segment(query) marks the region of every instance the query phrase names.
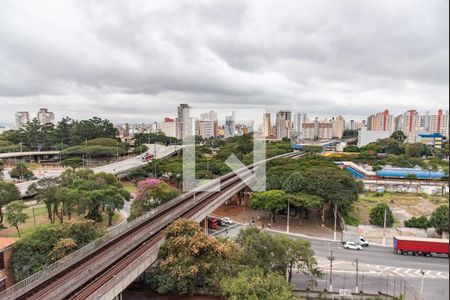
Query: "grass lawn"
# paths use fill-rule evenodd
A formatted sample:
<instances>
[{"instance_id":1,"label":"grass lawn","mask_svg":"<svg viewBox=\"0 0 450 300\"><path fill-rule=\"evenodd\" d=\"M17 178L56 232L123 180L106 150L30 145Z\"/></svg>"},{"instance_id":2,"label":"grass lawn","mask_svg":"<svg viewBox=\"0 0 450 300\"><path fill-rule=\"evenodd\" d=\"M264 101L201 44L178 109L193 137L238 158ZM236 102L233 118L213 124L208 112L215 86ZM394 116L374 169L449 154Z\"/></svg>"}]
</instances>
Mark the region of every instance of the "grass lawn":
<instances>
[{"instance_id":1,"label":"grass lawn","mask_svg":"<svg viewBox=\"0 0 450 300\"><path fill-rule=\"evenodd\" d=\"M134 193L137 189L136 185L130 182L122 182L122 185L124 189L131 193Z\"/></svg>"},{"instance_id":2,"label":"grass lawn","mask_svg":"<svg viewBox=\"0 0 450 300\"><path fill-rule=\"evenodd\" d=\"M36 226L43 224L50 224L47 214L47 210L45 205L40 205L34 206L34 212L35 218L33 218L33 207L28 207L24 212L29 216L28 220L24 223L19 225L19 229L22 235L32 231L35 227L35 220L36 222ZM13 237L18 238L18 233L14 227L9 227L9 224L7 224L5 218L3 224L7 228L0 231L0 237ZM107 215L104 215L102 222L95 224L99 228L105 229L109 227L108 226ZM123 216L117 213L113 217L113 221L112 226L116 225L123 220ZM83 217L73 213L71 220L75 221L80 220L84 220ZM64 217L64 222L68 222L68 217ZM59 218L55 221L59 223Z\"/></svg>"}]
</instances>

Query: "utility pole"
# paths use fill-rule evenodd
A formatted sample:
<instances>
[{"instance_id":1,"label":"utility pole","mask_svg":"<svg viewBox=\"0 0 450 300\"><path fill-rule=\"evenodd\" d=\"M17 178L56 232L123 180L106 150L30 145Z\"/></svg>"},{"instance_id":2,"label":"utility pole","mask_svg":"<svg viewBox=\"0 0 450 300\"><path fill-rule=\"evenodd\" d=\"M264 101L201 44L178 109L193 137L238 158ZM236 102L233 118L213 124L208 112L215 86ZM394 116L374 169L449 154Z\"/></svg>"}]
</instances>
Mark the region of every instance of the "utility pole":
<instances>
[{"instance_id":1,"label":"utility pole","mask_svg":"<svg viewBox=\"0 0 450 300\"><path fill-rule=\"evenodd\" d=\"M338 239L337 238L337 203L335 203L334 212L334 240Z\"/></svg>"},{"instance_id":2,"label":"utility pole","mask_svg":"<svg viewBox=\"0 0 450 300\"><path fill-rule=\"evenodd\" d=\"M334 255L333 257L333 252L330 248L330 256L328 258L330 261L330 274L329 287L329 291L332 292L332 274L333 266L333 262L335 259Z\"/></svg>"},{"instance_id":3,"label":"utility pole","mask_svg":"<svg viewBox=\"0 0 450 300\"><path fill-rule=\"evenodd\" d=\"M386 225L387 213L387 209L385 209L384 212L384 222L383 229L384 227L383 232L383 245L386 245Z\"/></svg>"},{"instance_id":4,"label":"utility pole","mask_svg":"<svg viewBox=\"0 0 450 300\"><path fill-rule=\"evenodd\" d=\"M424 281L424 277L425 273L423 269L421 269L420 272L422 276L421 281L420 292L419 299L422 300L423 298L423 291Z\"/></svg>"},{"instance_id":5,"label":"utility pole","mask_svg":"<svg viewBox=\"0 0 450 300\"><path fill-rule=\"evenodd\" d=\"M356 267L356 282L355 293L359 293L359 284L358 280L360 279L358 277L359 273L358 275L359 271L359 261L357 257L355 261Z\"/></svg>"}]
</instances>

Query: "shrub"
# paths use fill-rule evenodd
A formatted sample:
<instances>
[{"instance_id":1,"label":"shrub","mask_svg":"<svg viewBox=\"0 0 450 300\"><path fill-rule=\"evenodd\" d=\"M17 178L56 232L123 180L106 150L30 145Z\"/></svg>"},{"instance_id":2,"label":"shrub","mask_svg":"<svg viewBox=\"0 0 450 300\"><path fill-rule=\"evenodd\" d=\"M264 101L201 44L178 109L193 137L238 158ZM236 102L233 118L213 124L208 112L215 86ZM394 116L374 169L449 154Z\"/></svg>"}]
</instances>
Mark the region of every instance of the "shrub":
<instances>
[{"instance_id":1,"label":"shrub","mask_svg":"<svg viewBox=\"0 0 450 300\"><path fill-rule=\"evenodd\" d=\"M422 216L420 217L413 217L410 219L405 221L404 224L406 227L419 228L426 229L430 227L430 222L429 222L427 217L426 216Z\"/></svg>"}]
</instances>

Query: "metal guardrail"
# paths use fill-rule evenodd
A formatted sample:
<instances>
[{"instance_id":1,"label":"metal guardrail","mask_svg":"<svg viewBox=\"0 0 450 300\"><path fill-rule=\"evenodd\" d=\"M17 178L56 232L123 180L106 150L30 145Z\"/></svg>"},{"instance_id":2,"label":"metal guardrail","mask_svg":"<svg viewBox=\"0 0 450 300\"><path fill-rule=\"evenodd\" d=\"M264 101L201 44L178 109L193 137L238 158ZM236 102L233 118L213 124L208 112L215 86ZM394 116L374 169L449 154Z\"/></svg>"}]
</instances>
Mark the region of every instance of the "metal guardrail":
<instances>
[{"instance_id":1,"label":"metal guardrail","mask_svg":"<svg viewBox=\"0 0 450 300\"><path fill-rule=\"evenodd\" d=\"M47 280L49 275L56 274L67 269L77 263L83 258L92 254L97 250L106 245L124 233L129 231L139 226L158 213L178 204L187 198L191 197L196 191L192 191L181 195L170 201L165 203L142 216L128 223L126 223L113 229L100 238L88 244L76 251L66 256L62 259L50 265L46 266L41 270L16 284L1 292L0 293L0 299L13 299L12 296L19 296L33 289ZM247 171L249 167L261 164L264 161L245 167L235 172L230 173L217 178L220 180L226 179L234 174ZM293 153L287 153L267 159L266 161L287 156ZM167 216L162 222L167 222ZM217 184L214 181L208 184Z\"/></svg>"}]
</instances>

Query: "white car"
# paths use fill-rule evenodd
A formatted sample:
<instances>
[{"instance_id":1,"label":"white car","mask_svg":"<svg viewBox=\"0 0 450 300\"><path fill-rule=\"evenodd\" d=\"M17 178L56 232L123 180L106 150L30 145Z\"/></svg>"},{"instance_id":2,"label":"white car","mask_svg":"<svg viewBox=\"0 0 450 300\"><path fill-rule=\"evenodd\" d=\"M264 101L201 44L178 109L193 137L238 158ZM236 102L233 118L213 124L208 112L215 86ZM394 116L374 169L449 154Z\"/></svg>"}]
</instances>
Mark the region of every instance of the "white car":
<instances>
[{"instance_id":1,"label":"white car","mask_svg":"<svg viewBox=\"0 0 450 300\"><path fill-rule=\"evenodd\" d=\"M222 221L227 224L233 224L233 222L230 218L226 217L221 218Z\"/></svg>"},{"instance_id":2,"label":"white car","mask_svg":"<svg viewBox=\"0 0 450 300\"><path fill-rule=\"evenodd\" d=\"M349 241L348 241L344 243L344 248L347 249L358 250L362 250L362 246L353 242Z\"/></svg>"}]
</instances>

